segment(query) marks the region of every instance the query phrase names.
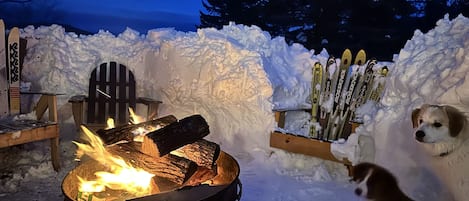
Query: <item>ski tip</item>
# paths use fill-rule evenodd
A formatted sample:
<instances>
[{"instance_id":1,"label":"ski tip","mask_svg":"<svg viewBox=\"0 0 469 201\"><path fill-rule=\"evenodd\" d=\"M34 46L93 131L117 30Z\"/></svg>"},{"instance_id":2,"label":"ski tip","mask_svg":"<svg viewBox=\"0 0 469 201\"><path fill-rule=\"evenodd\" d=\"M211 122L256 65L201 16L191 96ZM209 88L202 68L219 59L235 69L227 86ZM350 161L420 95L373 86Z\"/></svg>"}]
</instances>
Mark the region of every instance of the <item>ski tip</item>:
<instances>
[{"instance_id":1,"label":"ski tip","mask_svg":"<svg viewBox=\"0 0 469 201\"><path fill-rule=\"evenodd\" d=\"M355 58L354 64L357 65L364 65L366 61L366 52L362 49L360 49Z\"/></svg>"},{"instance_id":2,"label":"ski tip","mask_svg":"<svg viewBox=\"0 0 469 201\"><path fill-rule=\"evenodd\" d=\"M343 66L349 66L351 62L352 58L352 54L350 49L346 48L348 49L345 49L343 53L341 58L341 62Z\"/></svg>"},{"instance_id":3,"label":"ski tip","mask_svg":"<svg viewBox=\"0 0 469 201\"><path fill-rule=\"evenodd\" d=\"M19 29L18 27L14 27L10 30L9 34L8 38L10 39L8 40L13 40L13 38L19 37Z\"/></svg>"}]
</instances>

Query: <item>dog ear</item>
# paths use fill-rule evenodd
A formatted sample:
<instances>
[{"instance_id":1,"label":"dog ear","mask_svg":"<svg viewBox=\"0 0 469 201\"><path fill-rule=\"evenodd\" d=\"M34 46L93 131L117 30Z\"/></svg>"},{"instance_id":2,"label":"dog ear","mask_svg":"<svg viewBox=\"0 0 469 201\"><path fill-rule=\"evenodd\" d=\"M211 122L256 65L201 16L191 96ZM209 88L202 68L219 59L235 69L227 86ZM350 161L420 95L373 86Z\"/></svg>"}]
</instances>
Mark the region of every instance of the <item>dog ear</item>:
<instances>
[{"instance_id":1,"label":"dog ear","mask_svg":"<svg viewBox=\"0 0 469 201\"><path fill-rule=\"evenodd\" d=\"M413 110L412 113L412 121L413 127L414 129L418 127L419 125L419 119L418 121L419 114L421 110L420 108L417 108Z\"/></svg>"},{"instance_id":2,"label":"dog ear","mask_svg":"<svg viewBox=\"0 0 469 201\"><path fill-rule=\"evenodd\" d=\"M466 116L457 109L451 106L445 106L443 107L449 119L449 125L450 135L453 137L457 136L458 134L463 128L465 124L466 120Z\"/></svg>"}]
</instances>

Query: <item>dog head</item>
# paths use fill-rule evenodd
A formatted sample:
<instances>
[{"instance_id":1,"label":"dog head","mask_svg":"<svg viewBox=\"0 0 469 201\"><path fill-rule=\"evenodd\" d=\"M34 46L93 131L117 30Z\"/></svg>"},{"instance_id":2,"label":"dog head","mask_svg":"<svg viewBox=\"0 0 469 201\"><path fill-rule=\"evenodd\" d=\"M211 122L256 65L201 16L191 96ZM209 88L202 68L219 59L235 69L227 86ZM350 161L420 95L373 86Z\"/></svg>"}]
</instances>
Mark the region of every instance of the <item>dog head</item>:
<instances>
[{"instance_id":1,"label":"dog head","mask_svg":"<svg viewBox=\"0 0 469 201\"><path fill-rule=\"evenodd\" d=\"M372 167L374 167L374 165L370 163L361 163L356 166L355 166L353 170L353 174L351 180L357 184L357 186L354 191L357 196L366 198L370 198L368 194L368 182L373 172Z\"/></svg>"},{"instance_id":2,"label":"dog head","mask_svg":"<svg viewBox=\"0 0 469 201\"><path fill-rule=\"evenodd\" d=\"M357 186L354 192L357 196L365 198L369 200L381 201L385 200L404 201L411 200L399 188L397 180L389 171L382 167L375 164L371 163L364 162L357 165L353 168L351 181L355 182Z\"/></svg>"},{"instance_id":3,"label":"dog head","mask_svg":"<svg viewBox=\"0 0 469 201\"><path fill-rule=\"evenodd\" d=\"M465 127L467 124L467 120L464 114L452 106L444 105L433 105L425 104L418 108L413 110L412 115L412 123L415 130L414 135L415 140L420 143L427 144L427 146L431 151L433 155L444 155L449 153L462 143L465 138Z\"/></svg>"}]
</instances>

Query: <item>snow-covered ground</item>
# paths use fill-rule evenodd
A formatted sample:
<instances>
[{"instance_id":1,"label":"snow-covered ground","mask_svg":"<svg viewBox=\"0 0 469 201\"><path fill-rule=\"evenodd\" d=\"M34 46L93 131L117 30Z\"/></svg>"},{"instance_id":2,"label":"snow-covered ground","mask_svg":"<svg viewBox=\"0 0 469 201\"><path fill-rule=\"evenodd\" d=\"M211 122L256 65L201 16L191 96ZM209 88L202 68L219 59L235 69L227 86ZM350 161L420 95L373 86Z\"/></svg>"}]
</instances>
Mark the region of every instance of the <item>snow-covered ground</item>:
<instances>
[{"instance_id":1,"label":"snow-covered ground","mask_svg":"<svg viewBox=\"0 0 469 201\"><path fill-rule=\"evenodd\" d=\"M274 117L271 111L274 107L294 107L308 104L312 74L311 67L317 60L324 63L329 56L326 50L319 53L312 52L297 44L290 46L286 44L283 38L271 38L269 34L256 27L231 24L221 30L201 29L196 32L179 32L172 29L156 29L144 34L129 29L116 36L104 31L88 36L79 36L73 33L65 33L61 26L27 27L21 30L21 36L28 39L28 50L22 73L22 81L32 82L32 91L47 91L67 94L59 97L58 105L61 130L62 170L57 174L51 168L47 142L40 142L0 150L0 157L2 162L0 180L0 200L63 200L61 182L66 173L77 164L73 161L75 148L71 141L77 138L70 105L67 101L72 95L86 94L89 73L100 63L113 60L125 64L134 72L137 82L137 95L163 100L159 115L173 114L179 119L199 112L210 125L211 134L206 138L220 144L223 150L235 157L240 164L243 187L242 201L259 200L359 200L353 193L353 185L349 184L346 170L343 165L269 147L269 134L275 127ZM373 155L375 162L389 168L398 178L405 191L416 200L449 200L447 192L436 178L436 173L427 167L411 136L412 130L409 116L412 109L425 102L457 104L461 108L468 108L467 83L465 78L469 72L469 25L469 19L461 16L453 20L443 19L438 22L435 28L427 33L416 32L390 64L392 70L388 78L385 94L380 104L366 106L364 125L358 128L357 135L372 136L375 149L372 154L361 151L366 156ZM308 114L292 119L286 124L297 124L308 121Z\"/></svg>"}]
</instances>

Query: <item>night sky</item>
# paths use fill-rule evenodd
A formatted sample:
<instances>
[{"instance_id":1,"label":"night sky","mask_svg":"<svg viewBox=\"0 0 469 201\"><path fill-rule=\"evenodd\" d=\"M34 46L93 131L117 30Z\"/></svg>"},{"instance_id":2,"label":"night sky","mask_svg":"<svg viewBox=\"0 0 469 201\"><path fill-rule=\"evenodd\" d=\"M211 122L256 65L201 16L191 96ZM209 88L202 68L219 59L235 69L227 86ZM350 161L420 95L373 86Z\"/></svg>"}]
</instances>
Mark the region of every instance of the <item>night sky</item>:
<instances>
[{"instance_id":1,"label":"night sky","mask_svg":"<svg viewBox=\"0 0 469 201\"><path fill-rule=\"evenodd\" d=\"M203 9L201 0L128 0L59 0L33 0L29 4L5 3L0 4L0 17L4 20L8 27L15 26L23 27L30 24L37 26L42 24L46 25L57 24L69 26L88 32L95 33L100 30L106 30L118 35L128 27L145 34L149 29L172 27L181 31L195 31L196 27L199 23L199 10Z\"/></svg>"}]
</instances>

